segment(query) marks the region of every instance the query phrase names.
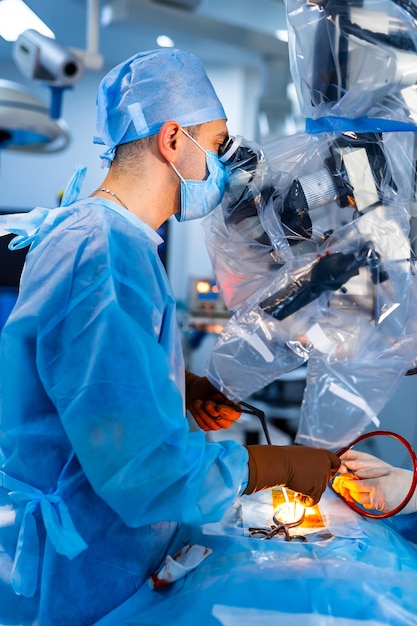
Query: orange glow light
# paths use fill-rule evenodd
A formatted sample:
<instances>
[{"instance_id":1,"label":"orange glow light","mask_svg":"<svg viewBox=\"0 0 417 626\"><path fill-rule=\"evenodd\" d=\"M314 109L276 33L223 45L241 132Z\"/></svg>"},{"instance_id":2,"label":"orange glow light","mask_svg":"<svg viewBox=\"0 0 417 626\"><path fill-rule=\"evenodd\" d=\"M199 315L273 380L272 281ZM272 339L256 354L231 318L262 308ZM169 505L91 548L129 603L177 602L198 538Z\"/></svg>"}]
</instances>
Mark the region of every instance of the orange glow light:
<instances>
[{"instance_id":1,"label":"orange glow light","mask_svg":"<svg viewBox=\"0 0 417 626\"><path fill-rule=\"evenodd\" d=\"M305 517L303 522L300 526L300 528L321 528L325 526L318 505L314 505L313 507L306 507L305 512ZM272 501L274 510L285 503L285 501L282 490L281 488L273 488L272 491ZM294 501L294 494L291 490L287 489L287 493L290 497L290 502L293 503ZM303 505L299 505L300 507Z\"/></svg>"},{"instance_id":2,"label":"orange glow light","mask_svg":"<svg viewBox=\"0 0 417 626\"><path fill-rule=\"evenodd\" d=\"M198 281L196 284L196 291L199 293L209 293L210 291L210 285L208 281Z\"/></svg>"}]
</instances>

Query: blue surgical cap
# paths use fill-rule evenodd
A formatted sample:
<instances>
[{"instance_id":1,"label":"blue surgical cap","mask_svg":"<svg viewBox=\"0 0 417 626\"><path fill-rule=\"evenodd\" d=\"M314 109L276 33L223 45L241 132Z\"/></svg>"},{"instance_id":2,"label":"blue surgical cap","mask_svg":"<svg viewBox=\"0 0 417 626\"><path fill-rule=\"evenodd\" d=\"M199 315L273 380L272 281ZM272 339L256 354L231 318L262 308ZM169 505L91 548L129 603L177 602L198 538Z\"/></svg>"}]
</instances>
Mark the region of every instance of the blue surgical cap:
<instances>
[{"instance_id":1,"label":"blue surgical cap","mask_svg":"<svg viewBox=\"0 0 417 626\"><path fill-rule=\"evenodd\" d=\"M104 144L110 149L102 158L113 160L114 148L118 145L155 134L167 120L175 120L182 126L191 126L226 118L223 107L217 96L200 60L190 53L179 49L164 48L139 53L112 69L103 79L100 84L97 97L97 135L94 139L94 143Z\"/></svg>"}]
</instances>

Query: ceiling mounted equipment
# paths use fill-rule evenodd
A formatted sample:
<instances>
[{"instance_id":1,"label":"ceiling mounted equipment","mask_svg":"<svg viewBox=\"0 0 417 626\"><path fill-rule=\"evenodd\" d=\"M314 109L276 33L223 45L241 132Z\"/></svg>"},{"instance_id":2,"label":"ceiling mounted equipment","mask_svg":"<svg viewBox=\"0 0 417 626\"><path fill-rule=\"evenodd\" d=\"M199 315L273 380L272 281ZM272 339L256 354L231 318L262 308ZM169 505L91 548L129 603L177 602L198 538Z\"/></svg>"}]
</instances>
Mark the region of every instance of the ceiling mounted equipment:
<instances>
[{"instance_id":1,"label":"ceiling mounted equipment","mask_svg":"<svg viewBox=\"0 0 417 626\"><path fill-rule=\"evenodd\" d=\"M201 4L202 0L152 0L154 3L159 4L186 9L189 10L193 10L197 8Z\"/></svg>"},{"instance_id":2,"label":"ceiling mounted equipment","mask_svg":"<svg viewBox=\"0 0 417 626\"><path fill-rule=\"evenodd\" d=\"M48 107L28 92L24 87L12 81L0 79L0 150L6 149L23 152L38 153L50 153L62 150L68 146L70 139L70 135L67 125L62 119L56 120L51 118Z\"/></svg>"}]
</instances>

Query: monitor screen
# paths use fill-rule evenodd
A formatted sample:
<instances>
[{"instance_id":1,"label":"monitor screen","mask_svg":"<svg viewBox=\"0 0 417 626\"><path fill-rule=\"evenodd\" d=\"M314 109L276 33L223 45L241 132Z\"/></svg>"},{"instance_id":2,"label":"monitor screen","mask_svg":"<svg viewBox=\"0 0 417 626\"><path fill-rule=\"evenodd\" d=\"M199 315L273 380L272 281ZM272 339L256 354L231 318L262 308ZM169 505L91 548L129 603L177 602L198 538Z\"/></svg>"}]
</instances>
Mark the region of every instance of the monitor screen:
<instances>
[{"instance_id":1,"label":"monitor screen","mask_svg":"<svg viewBox=\"0 0 417 626\"><path fill-rule=\"evenodd\" d=\"M25 259L27 252L27 248L20 249L12 251L8 249L8 244L15 235L7 235L0 238L0 329L2 329L16 301L18 293L19 282Z\"/></svg>"},{"instance_id":2,"label":"monitor screen","mask_svg":"<svg viewBox=\"0 0 417 626\"><path fill-rule=\"evenodd\" d=\"M18 293L17 288L11 287L6 287L0 286L0 330L2 329L8 318L16 301Z\"/></svg>"},{"instance_id":3,"label":"monitor screen","mask_svg":"<svg viewBox=\"0 0 417 626\"><path fill-rule=\"evenodd\" d=\"M28 248L17 249L13 251L9 250L8 245L15 236L14 234L0 237L0 287L18 287L21 274Z\"/></svg>"}]
</instances>

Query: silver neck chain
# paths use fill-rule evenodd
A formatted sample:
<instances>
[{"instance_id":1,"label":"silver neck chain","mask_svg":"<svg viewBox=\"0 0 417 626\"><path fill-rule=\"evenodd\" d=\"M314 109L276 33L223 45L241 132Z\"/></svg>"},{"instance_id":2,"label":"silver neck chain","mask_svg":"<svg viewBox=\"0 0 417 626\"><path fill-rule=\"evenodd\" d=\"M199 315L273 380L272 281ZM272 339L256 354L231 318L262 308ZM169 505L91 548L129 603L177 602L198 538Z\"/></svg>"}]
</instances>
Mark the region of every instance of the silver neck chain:
<instances>
[{"instance_id":1,"label":"silver neck chain","mask_svg":"<svg viewBox=\"0 0 417 626\"><path fill-rule=\"evenodd\" d=\"M124 208L129 211L129 209L126 205L119 197L116 193L106 188L100 188L99 191L109 194L115 198L122 206Z\"/></svg>"}]
</instances>

